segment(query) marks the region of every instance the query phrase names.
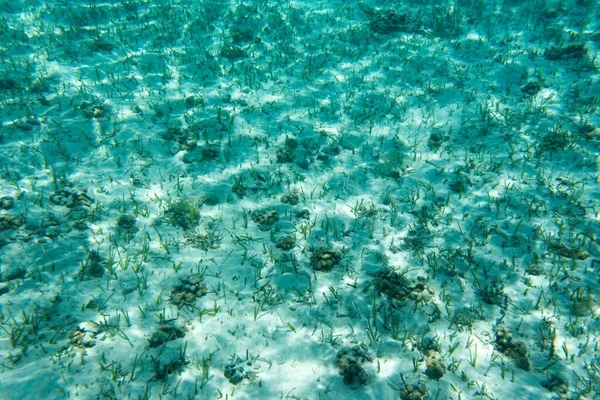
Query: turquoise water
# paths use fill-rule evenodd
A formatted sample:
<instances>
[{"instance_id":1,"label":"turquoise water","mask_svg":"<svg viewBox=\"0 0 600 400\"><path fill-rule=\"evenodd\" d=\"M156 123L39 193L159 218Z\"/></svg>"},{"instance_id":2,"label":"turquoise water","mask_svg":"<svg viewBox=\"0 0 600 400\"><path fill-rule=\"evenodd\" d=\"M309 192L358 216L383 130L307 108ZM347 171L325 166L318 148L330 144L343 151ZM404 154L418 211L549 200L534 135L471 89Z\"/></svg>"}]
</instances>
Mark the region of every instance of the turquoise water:
<instances>
[{"instance_id":1,"label":"turquoise water","mask_svg":"<svg viewBox=\"0 0 600 400\"><path fill-rule=\"evenodd\" d=\"M138 1L117 2L2 1L0 25L0 115L0 397L10 399L68 398L453 399L596 399L597 383L600 162L598 45L600 8L595 1L394 1L345 2L219 1Z\"/></svg>"}]
</instances>

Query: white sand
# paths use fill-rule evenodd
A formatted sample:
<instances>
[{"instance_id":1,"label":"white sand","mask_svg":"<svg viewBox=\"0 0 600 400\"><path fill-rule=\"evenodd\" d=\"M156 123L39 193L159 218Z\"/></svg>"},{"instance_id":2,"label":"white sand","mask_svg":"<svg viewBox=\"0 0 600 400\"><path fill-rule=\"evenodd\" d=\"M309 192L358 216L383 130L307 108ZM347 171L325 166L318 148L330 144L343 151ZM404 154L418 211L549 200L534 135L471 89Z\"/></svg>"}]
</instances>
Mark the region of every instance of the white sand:
<instances>
[{"instance_id":1,"label":"white sand","mask_svg":"<svg viewBox=\"0 0 600 400\"><path fill-rule=\"evenodd\" d=\"M0 95L2 122L0 146L0 196L10 196L0 214L0 312L0 397L5 399L115 398L400 399L402 384L424 383L430 399L589 399L598 398L598 290L600 218L600 132L598 59L600 8L594 1L449 1L433 7L426 1L315 2L219 1L40 2L2 1ZM364 343L375 358L363 365L371 378L368 385L345 385L335 361L339 349ZM388 267L404 275L414 287L421 278L422 300L392 301L374 287L374 274ZM174 303L172 290L180 278L200 274L208 292L183 308ZM531 368L525 371L496 338L497 326L512 331L512 347L524 342ZM343 259L329 271L313 271L311 249L336 249ZM155 348L148 344L164 319L186 334ZM227 364L237 356L244 360L245 379L235 386L223 375ZM173 209L178 205L199 206L199 218L181 222ZM551 391L541 383L559 372L568 382L567 392ZM266 228L252 220L252 215L276 209L280 219ZM123 214L135 217L135 228L129 235L116 225ZM439 381L424 373L434 359L446 370ZM290 235L296 238L294 248L283 252L274 243ZM434 354L419 345L426 336L438 343ZM386 33L386 21L397 27L403 13L409 16L402 28ZM295 193L299 204L283 203L281 195ZM159 367L176 360L179 366L165 371ZM311 212L308 221L296 216L302 209Z\"/></svg>"}]
</instances>

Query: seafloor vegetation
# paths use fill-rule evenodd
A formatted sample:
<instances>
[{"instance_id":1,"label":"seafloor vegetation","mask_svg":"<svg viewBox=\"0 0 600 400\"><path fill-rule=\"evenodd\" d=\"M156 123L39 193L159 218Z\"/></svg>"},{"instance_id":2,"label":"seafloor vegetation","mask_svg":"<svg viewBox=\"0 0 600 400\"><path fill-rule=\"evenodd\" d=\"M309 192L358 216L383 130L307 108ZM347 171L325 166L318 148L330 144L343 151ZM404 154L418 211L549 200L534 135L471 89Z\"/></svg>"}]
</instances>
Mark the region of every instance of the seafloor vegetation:
<instances>
[{"instance_id":1,"label":"seafloor vegetation","mask_svg":"<svg viewBox=\"0 0 600 400\"><path fill-rule=\"evenodd\" d=\"M599 5L593 0L315 1L128 0L118 1L0 1L0 264L0 397L19 399L59 398L140 399L174 398L399 399L591 399L600 397L598 288L600 267Z\"/></svg>"}]
</instances>

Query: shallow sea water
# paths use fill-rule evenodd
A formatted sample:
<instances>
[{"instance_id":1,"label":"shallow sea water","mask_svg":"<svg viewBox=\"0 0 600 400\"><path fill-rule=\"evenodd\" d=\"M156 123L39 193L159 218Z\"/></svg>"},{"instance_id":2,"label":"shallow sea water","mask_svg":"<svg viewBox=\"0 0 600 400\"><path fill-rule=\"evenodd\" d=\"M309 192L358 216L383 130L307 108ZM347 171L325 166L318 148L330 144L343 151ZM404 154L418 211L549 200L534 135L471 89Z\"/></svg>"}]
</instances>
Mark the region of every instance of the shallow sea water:
<instances>
[{"instance_id":1,"label":"shallow sea water","mask_svg":"<svg viewBox=\"0 0 600 400\"><path fill-rule=\"evenodd\" d=\"M0 397L8 399L191 399L597 399L600 372L598 363L600 238L599 4L591 0L403 1L87 1L0 1Z\"/></svg>"}]
</instances>

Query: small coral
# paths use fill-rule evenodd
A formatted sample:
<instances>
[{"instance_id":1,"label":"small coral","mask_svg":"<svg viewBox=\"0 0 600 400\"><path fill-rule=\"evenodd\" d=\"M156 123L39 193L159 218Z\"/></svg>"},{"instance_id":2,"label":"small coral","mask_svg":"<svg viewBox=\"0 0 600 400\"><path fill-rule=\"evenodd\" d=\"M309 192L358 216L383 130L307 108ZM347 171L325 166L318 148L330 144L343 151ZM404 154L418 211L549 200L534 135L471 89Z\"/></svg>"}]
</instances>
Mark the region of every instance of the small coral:
<instances>
[{"instance_id":1,"label":"small coral","mask_svg":"<svg viewBox=\"0 0 600 400\"><path fill-rule=\"evenodd\" d=\"M424 280L419 280L412 288L408 297L418 303L422 303L429 302L435 294L435 290L430 286L427 285Z\"/></svg>"},{"instance_id":2,"label":"small coral","mask_svg":"<svg viewBox=\"0 0 600 400\"><path fill-rule=\"evenodd\" d=\"M402 300L408 297L412 291L411 283L408 279L389 268L378 271L375 275L375 278L373 282L378 293L386 295L390 299Z\"/></svg>"},{"instance_id":3,"label":"small coral","mask_svg":"<svg viewBox=\"0 0 600 400\"><path fill-rule=\"evenodd\" d=\"M540 82L530 81L525 85L521 87L521 91L526 95L531 96L535 96L541 89L542 88Z\"/></svg>"},{"instance_id":4,"label":"small coral","mask_svg":"<svg viewBox=\"0 0 600 400\"><path fill-rule=\"evenodd\" d=\"M253 379L256 374L252 371L246 371L246 367L252 367L252 360L243 361L239 356L234 356L230 362L226 365L224 371L224 375L232 384L236 385L240 383L246 379Z\"/></svg>"},{"instance_id":5,"label":"small coral","mask_svg":"<svg viewBox=\"0 0 600 400\"><path fill-rule=\"evenodd\" d=\"M330 271L334 266L338 265L341 260L342 256L340 252L334 249L319 247L320 248L313 249L310 258L310 262L314 270L319 271Z\"/></svg>"},{"instance_id":6,"label":"small coral","mask_svg":"<svg viewBox=\"0 0 600 400\"><path fill-rule=\"evenodd\" d=\"M91 102L87 101L83 101L79 106L82 111L85 118L90 119L94 118L95 119L99 119L105 117L110 111L109 107L103 104L98 101Z\"/></svg>"},{"instance_id":7,"label":"small coral","mask_svg":"<svg viewBox=\"0 0 600 400\"><path fill-rule=\"evenodd\" d=\"M310 211L305 209L306 210L302 210L295 214L297 219L301 219L308 220L310 217Z\"/></svg>"},{"instance_id":8,"label":"small coral","mask_svg":"<svg viewBox=\"0 0 600 400\"><path fill-rule=\"evenodd\" d=\"M344 383L348 385L367 385L370 380L370 374L361 366L367 362L372 362L374 358L369 352L367 348L364 344L351 347L345 346L339 350L336 356L336 365L340 369L339 374L344 377Z\"/></svg>"},{"instance_id":9,"label":"small coral","mask_svg":"<svg viewBox=\"0 0 600 400\"><path fill-rule=\"evenodd\" d=\"M136 225L136 219L134 215L130 214L121 214L117 219L117 229L122 232L129 234L134 234L140 229Z\"/></svg>"},{"instance_id":10,"label":"small coral","mask_svg":"<svg viewBox=\"0 0 600 400\"><path fill-rule=\"evenodd\" d=\"M172 288L171 295L171 302L177 306L190 305L194 304L197 298L204 296L207 292L206 284L202 281L200 277L196 275L192 275L180 278L177 284Z\"/></svg>"},{"instance_id":11,"label":"small coral","mask_svg":"<svg viewBox=\"0 0 600 400\"><path fill-rule=\"evenodd\" d=\"M294 205L298 204L299 200L299 197L297 193L291 192L293 193L288 193L284 194L280 197L280 201L287 204Z\"/></svg>"},{"instance_id":12,"label":"small coral","mask_svg":"<svg viewBox=\"0 0 600 400\"><path fill-rule=\"evenodd\" d=\"M85 207L89 206L93 203L93 199L88 196L85 189L78 191L69 187L64 189L55 191L51 194L49 198L52 203L70 208L80 207L85 206Z\"/></svg>"},{"instance_id":13,"label":"small coral","mask_svg":"<svg viewBox=\"0 0 600 400\"><path fill-rule=\"evenodd\" d=\"M405 384L401 386L400 393L400 400L424 400L428 399L426 387L424 383L419 383L415 384Z\"/></svg>"},{"instance_id":14,"label":"small coral","mask_svg":"<svg viewBox=\"0 0 600 400\"><path fill-rule=\"evenodd\" d=\"M426 367L425 374L428 378L437 380L438 381L444 376L446 368L444 364L439 360L437 356L440 355L435 351L430 351L426 361Z\"/></svg>"},{"instance_id":15,"label":"small coral","mask_svg":"<svg viewBox=\"0 0 600 400\"><path fill-rule=\"evenodd\" d=\"M71 332L70 337L70 342L73 346L80 347L84 347L89 348L94 346L96 341L96 335L97 333L95 329L87 323L82 323L77 326L77 328Z\"/></svg>"},{"instance_id":16,"label":"small coral","mask_svg":"<svg viewBox=\"0 0 600 400\"><path fill-rule=\"evenodd\" d=\"M530 370L531 366L528 357L528 352L527 345L523 342L517 342L513 340L513 336L509 329L497 325L494 330L496 337L495 341L497 350L510 357L515 361L516 365L525 370Z\"/></svg>"},{"instance_id":17,"label":"small coral","mask_svg":"<svg viewBox=\"0 0 600 400\"><path fill-rule=\"evenodd\" d=\"M149 340L149 347L153 348L158 347L165 343L169 341L175 340L179 338L183 338L185 336L185 332L181 329L173 325L167 324L159 326L158 330L154 332Z\"/></svg>"},{"instance_id":18,"label":"small coral","mask_svg":"<svg viewBox=\"0 0 600 400\"><path fill-rule=\"evenodd\" d=\"M295 245L296 241L295 237L293 236L286 236L286 237L280 240L279 240L275 243L275 247L285 251L293 249Z\"/></svg>"},{"instance_id":19,"label":"small coral","mask_svg":"<svg viewBox=\"0 0 600 400\"><path fill-rule=\"evenodd\" d=\"M261 229L266 229L275 223L279 220L279 214L277 210L256 210L251 213L251 217L253 221L260 225Z\"/></svg>"},{"instance_id":20,"label":"small coral","mask_svg":"<svg viewBox=\"0 0 600 400\"><path fill-rule=\"evenodd\" d=\"M430 351L435 351L439 352L441 349L441 347L438 340L434 338L428 337L430 336L426 336L421 339L417 346L418 350L425 354L429 354Z\"/></svg>"}]
</instances>

